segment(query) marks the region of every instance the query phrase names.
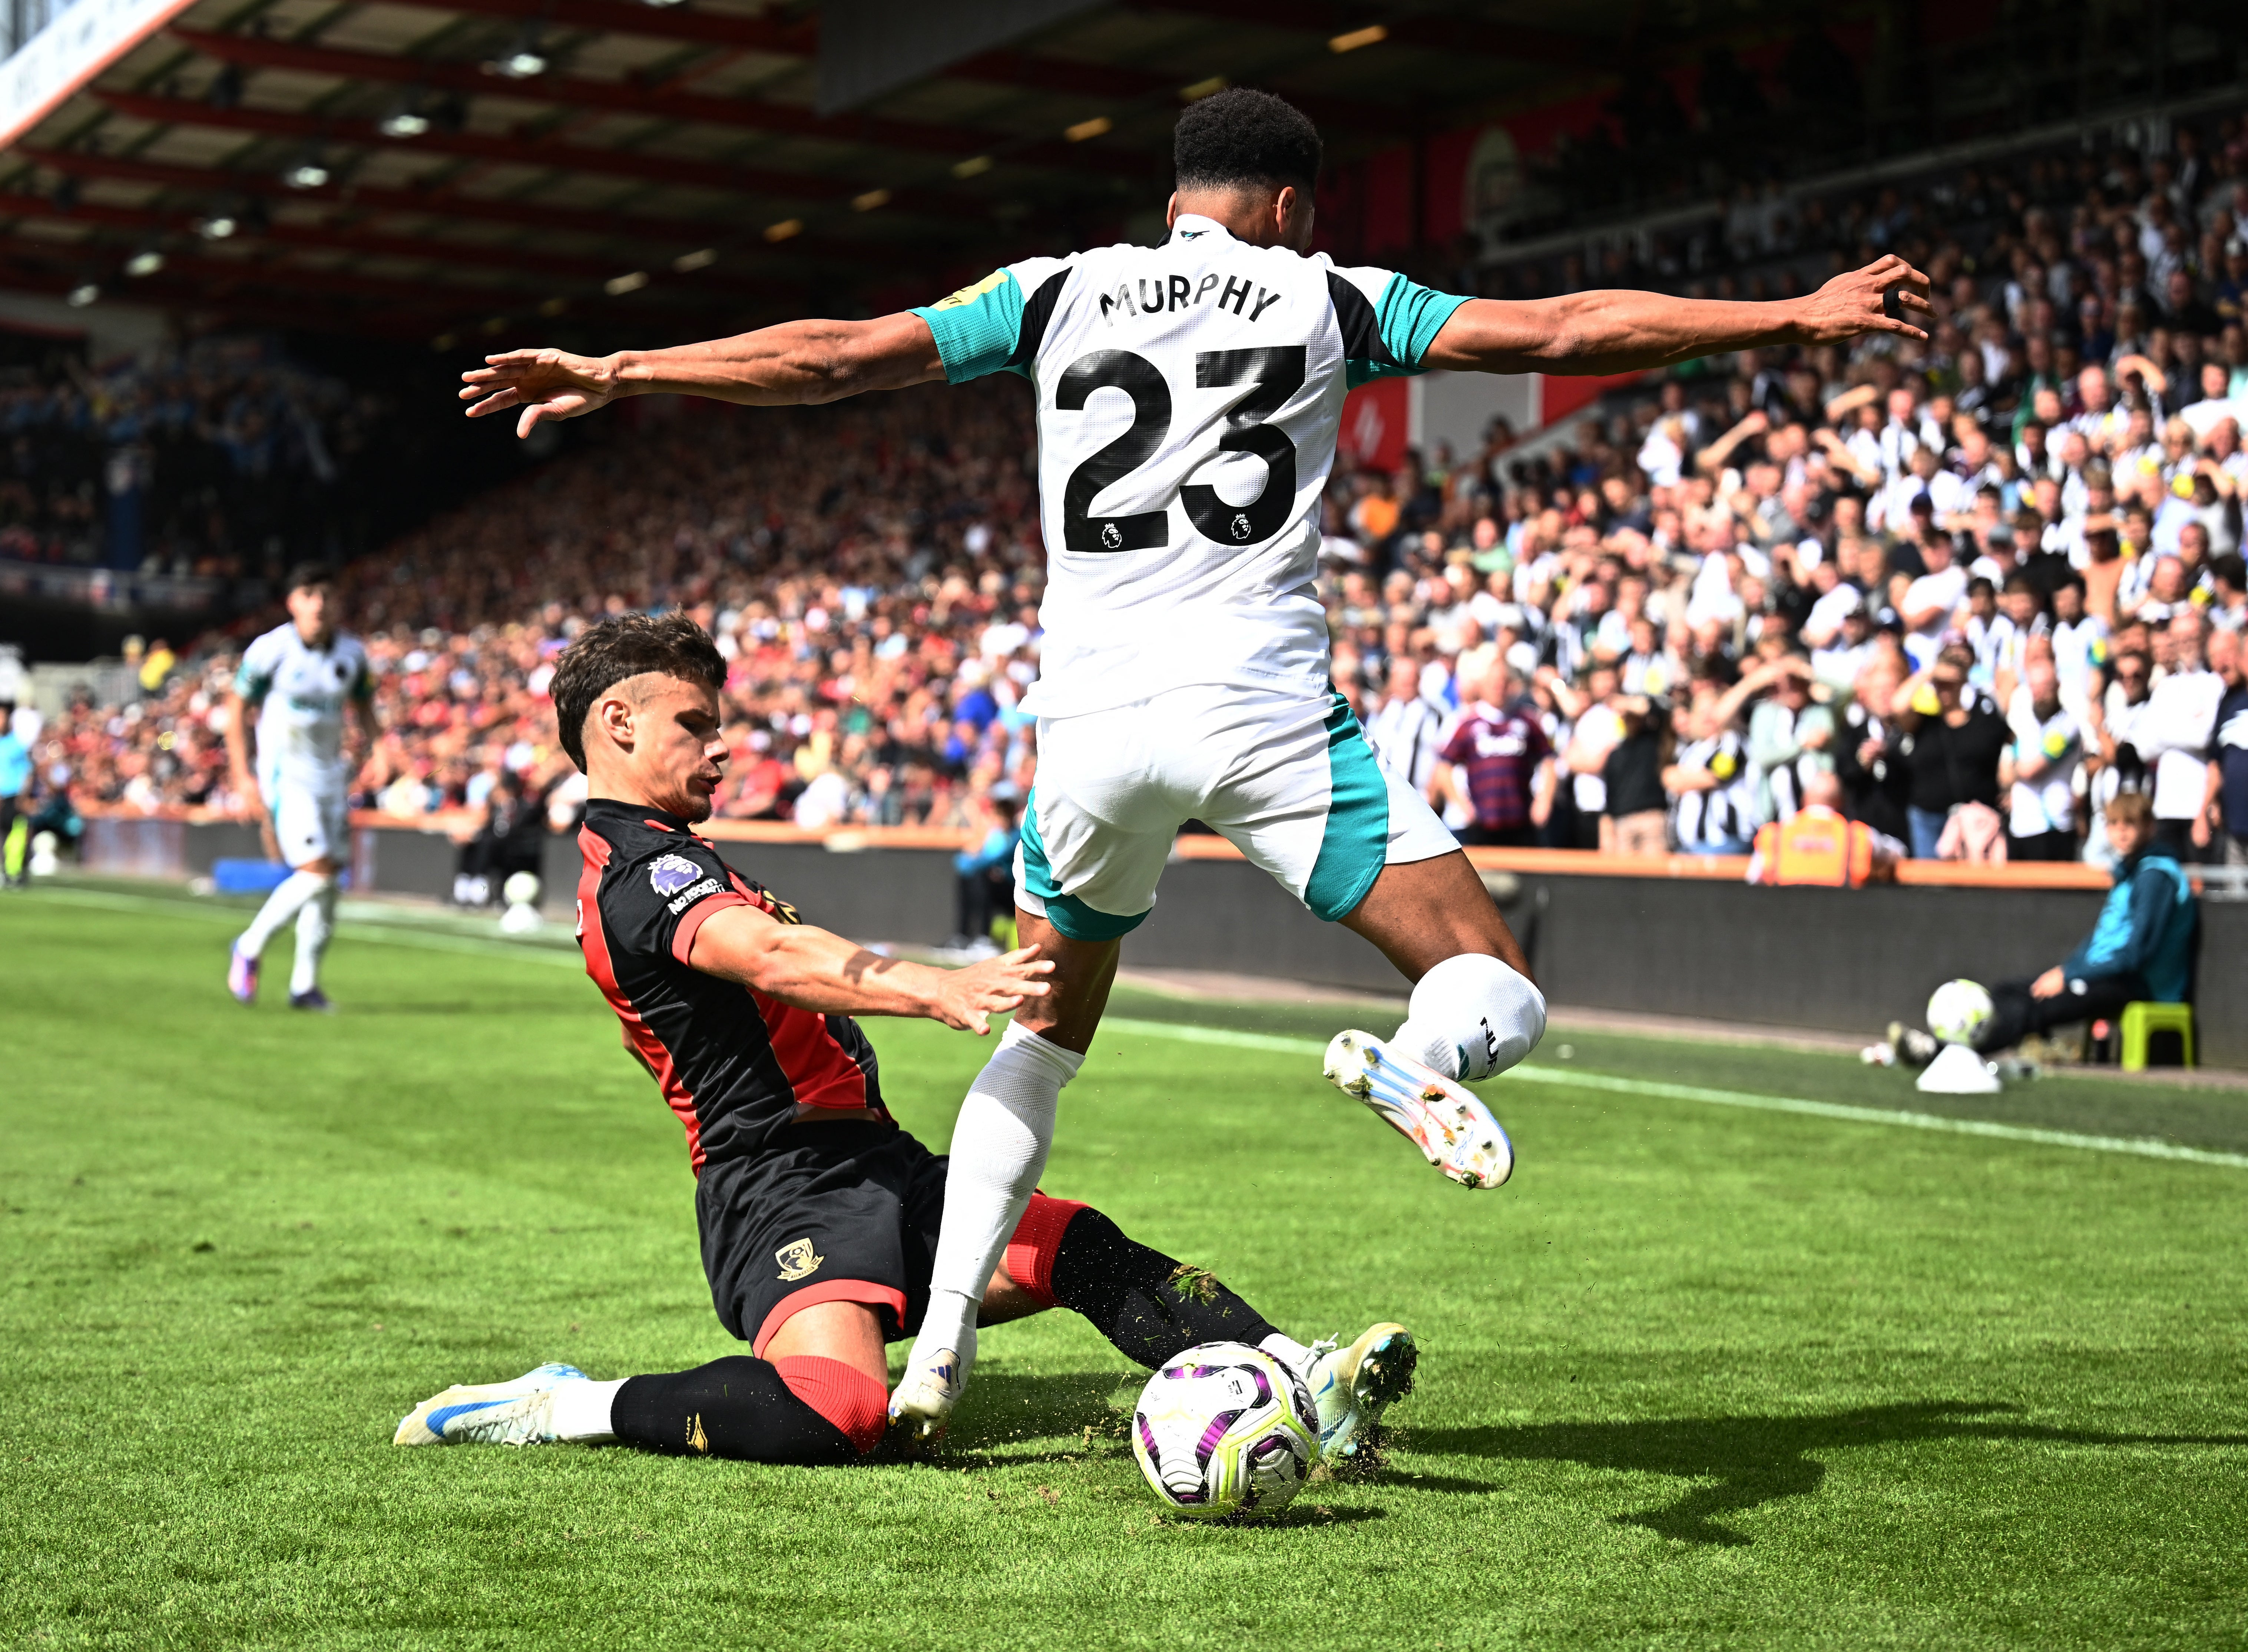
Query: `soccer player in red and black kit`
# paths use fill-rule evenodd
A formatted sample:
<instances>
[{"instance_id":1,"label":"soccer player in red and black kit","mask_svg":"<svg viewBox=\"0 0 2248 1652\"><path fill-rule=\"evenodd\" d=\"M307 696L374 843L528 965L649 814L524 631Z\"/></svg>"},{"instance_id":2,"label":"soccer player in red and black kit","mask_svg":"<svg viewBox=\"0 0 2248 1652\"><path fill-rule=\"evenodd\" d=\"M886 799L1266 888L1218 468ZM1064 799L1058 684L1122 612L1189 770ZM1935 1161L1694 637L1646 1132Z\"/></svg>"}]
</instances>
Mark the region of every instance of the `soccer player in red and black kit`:
<instances>
[{"instance_id":1,"label":"soccer player in red and black kit","mask_svg":"<svg viewBox=\"0 0 2248 1652\"><path fill-rule=\"evenodd\" d=\"M1050 965L1031 947L953 972L884 957L801 922L792 907L735 872L691 826L708 816L725 759L718 695L725 664L709 636L684 615L613 617L587 629L560 657L552 687L563 745L590 779L578 906L585 965L621 1021L625 1041L682 1122L694 1166L703 1263L720 1321L753 1350L683 1372L597 1382L569 1365L547 1364L511 1382L451 1388L419 1405L398 1427L397 1444L623 1441L655 1450L793 1463L848 1463L873 1449L886 1429L887 1343L914 1334L927 1304L948 1165L894 1124L883 1103L875 1055L853 1014L918 1015L983 1035L991 1017L1045 993ZM982 1303L986 1325L1062 1306L1086 1316L1131 1359L1152 1367L1198 1343L1223 1340L1258 1345L1303 1375L1319 1409L1323 1454L1332 1462L1361 1457L1384 1408L1409 1388L1415 1349L1402 1326L1379 1323L1347 1347L1292 1341L1211 1277L1129 1239L1097 1210L1038 1194L1033 1199Z\"/></svg>"}]
</instances>

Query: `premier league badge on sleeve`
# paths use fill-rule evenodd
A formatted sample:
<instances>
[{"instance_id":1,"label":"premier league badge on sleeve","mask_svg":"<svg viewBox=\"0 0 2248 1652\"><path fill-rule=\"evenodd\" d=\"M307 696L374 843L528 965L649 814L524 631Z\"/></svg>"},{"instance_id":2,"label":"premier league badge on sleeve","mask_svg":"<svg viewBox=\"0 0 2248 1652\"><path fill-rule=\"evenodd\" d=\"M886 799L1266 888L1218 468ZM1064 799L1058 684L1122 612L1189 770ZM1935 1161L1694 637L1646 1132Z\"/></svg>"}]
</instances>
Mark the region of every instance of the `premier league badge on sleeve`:
<instances>
[{"instance_id":1,"label":"premier league badge on sleeve","mask_svg":"<svg viewBox=\"0 0 2248 1652\"><path fill-rule=\"evenodd\" d=\"M650 866L649 875L652 886L658 897L669 897L708 875L704 869L686 857L675 853L666 853L656 859Z\"/></svg>"}]
</instances>

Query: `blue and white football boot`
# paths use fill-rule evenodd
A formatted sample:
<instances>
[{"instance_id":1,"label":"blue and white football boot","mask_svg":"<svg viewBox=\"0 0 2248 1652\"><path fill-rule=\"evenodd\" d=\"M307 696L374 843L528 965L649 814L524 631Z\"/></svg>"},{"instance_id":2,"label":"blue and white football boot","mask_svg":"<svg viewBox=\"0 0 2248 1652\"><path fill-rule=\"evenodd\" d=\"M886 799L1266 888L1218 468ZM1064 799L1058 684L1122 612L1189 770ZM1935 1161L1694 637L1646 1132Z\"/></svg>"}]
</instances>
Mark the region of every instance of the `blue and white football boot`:
<instances>
[{"instance_id":1,"label":"blue and white football boot","mask_svg":"<svg viewBox=\"0 0 2248 1652\"><path fill-rule=\"evenodd\" d=\"M1324 1075L1346 1093L1363 1101L1420 1148L1429 1163L1467 1188L1495 1189L1508 1180L1514 1164L1511 1140L1485 1105L1465 1086L1407 1056L1384 1040L1359 1030L1337 1033L1326 1052Z\"/></svg>"},{"instance_id":2,"label":"blue and white football boot","mask_svg":"<svg viewBox=\"0 0 2248 1652\"><path fill-rule=\"evenodd\" d=\"M552 1442L557 1436L552 1425L552 1397L560 1383L588 1381L585 1373L568 1364L549 1363L511 1381L483 1385L456 1385L422 1402L400 1422L393 1443L406 1446L469 1443L520 1445Z\"/></svg>"},{"instance_id":3,"label":"blue and white football boot","mask_svg":"<svg viewBox=\"0 0 2248 1652\"><path fill-rule=\"evenodd\" d=\"M1410 1332L1396 1323L1382 1322L1370 1326L1347 1347L1330 1338L1312 1346L1313 1357L1306 1374L1319 1416L1321 1461L1340 1473L1374 1468L1380 1441L1380 1424L1388 1406L1412 1391L1418 1350Z\"/></svg>"}]
</instances>

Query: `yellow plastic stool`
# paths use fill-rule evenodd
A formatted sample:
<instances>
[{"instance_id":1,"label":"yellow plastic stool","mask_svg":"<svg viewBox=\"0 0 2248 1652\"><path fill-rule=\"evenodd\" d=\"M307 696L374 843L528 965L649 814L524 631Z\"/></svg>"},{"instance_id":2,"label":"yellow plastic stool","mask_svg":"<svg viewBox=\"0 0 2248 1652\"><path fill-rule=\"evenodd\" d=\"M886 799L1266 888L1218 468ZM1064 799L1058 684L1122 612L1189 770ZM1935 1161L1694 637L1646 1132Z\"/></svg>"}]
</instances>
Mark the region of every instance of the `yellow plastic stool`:
<instances>
[{"instance_id":1,"label":"yellow plastic stool","mask_svg":"<svg viewBox=\"0 0 2248 1652\"><path fill-rule=\"evenodd\" d=\"M2121 1066L2124 1071L2143 1071L2146 1067L2149 1036L2155 1032L2175 1031L2180 1037L2183 1066L2194 1066L2193 1015L2191 1004L2138 1001L2125 1005L2121 1017Z\"/></svg>"}]
</instances>

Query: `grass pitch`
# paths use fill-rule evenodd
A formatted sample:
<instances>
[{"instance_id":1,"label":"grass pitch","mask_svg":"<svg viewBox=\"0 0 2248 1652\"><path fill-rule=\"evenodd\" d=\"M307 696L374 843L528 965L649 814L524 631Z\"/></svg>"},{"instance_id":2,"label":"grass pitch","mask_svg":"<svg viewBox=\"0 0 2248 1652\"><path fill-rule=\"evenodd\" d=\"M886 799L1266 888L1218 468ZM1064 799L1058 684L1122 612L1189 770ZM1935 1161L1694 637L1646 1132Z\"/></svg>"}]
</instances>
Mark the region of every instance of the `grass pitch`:
<instances>
[{"instance_id":1,"label":"grass pitch","mask_svg":"<svg viewBox=\"0 0 2248 1652\"><path fill-rule=\"evenodd\" d=\"M1048 1189L1098 1202L1134 1235L1216 1270L1301 1337L1402 1318L1425 1350L1387 1481L1315 1484L1275 1523L1212 1529L1161 1520L1124 1443L1121 1410L1141 1380L1091 1328L1061 1313L990 1333L950 1454L939 1463L798 1471L581 1449L394 1450L396 1417L435 1388L567 1358L600 1376L684 1367L729 1352L702 1283L681 1137L568 951L347 922L332 957L332 1019L234 1006L221 983L230 912L182 896L78 888L0 899L0 1642L27 1645L1412 1647L1648 1644L2237 1644L2247 1638L2248 1397L2241 1387L2248 1169L1778 1114L1516 1077L1495 1087L1521 1167L1495 1196L1448 1185L1299 1054L1114 1030L1068 1093ZM1895 1109L1919 1106L1906 1080L1832 1056L1566 1032L1572 1071ZM2016 1123L2248 1149L2248 1097L2055 1079L1965 1109ZM937 1145L984 1045L925 1025L874 1022L888 1093L906 1124ZM1290 1038L1332 1032L1333 1012L1169 1004L1141 997L1117 1011Z\"/></svg>"}]
</instances>

